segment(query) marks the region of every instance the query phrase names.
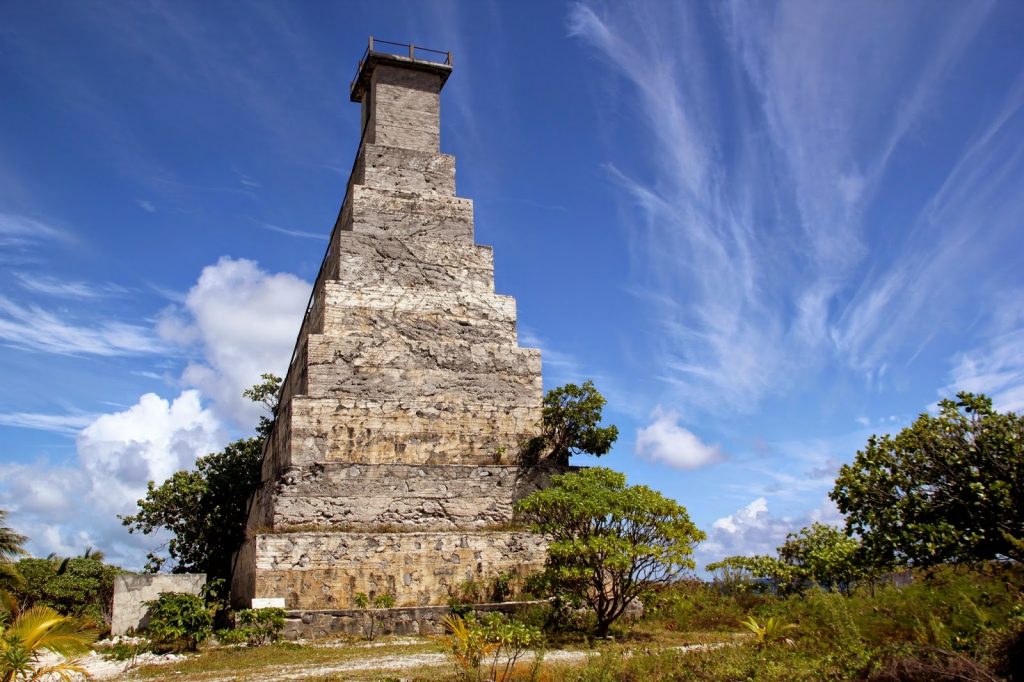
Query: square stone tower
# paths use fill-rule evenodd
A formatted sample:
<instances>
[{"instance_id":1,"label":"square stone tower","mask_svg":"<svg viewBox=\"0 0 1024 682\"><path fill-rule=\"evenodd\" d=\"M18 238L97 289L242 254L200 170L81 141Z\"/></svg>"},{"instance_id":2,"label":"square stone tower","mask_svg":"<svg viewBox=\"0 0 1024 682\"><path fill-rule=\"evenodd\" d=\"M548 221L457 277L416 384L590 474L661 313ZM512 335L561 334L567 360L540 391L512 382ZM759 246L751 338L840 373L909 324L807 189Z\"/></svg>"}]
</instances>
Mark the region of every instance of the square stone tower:
<instances>
[{"instance_id":1,"label":"square stone tower","mask_svg":"<svg viewBox=\"0 0 1024 682\"><path fill-rule=\"evenodd\" d=\"M352 608L355 593L393 594L399 606L444 604L463 581L487 582L502 574L527 572L543 565L546 549L542 537L509 529L514 502L546 483L553 469L518 465L520 443L538 433L542 394L540 351L517 346L515 300L494 293L492 249L474 243L473 202L456 196L454 157L440 152L440 93L452 70L450 56L440 64L409 50L407 57L375 50L372 40L351 86L351 99L362 106L362 136L346 195L307 309L280 397L277 418L264 452L261 485L250 502L246 541L236 557L231 597L236 607L247 607L253 598L283 598L289 610Z\"/></svg>"}]
</instances>

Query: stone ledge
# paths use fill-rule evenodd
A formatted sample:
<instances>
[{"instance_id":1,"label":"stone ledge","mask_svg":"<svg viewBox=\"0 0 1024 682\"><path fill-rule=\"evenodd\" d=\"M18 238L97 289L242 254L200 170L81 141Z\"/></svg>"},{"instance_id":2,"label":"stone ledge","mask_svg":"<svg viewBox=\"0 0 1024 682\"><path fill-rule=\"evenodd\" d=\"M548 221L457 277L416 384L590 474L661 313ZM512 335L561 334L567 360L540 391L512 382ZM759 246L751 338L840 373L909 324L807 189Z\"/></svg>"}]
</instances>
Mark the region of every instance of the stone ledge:
<instances>
[{"instance_id":1,"label":"stone ledge","mask_svg":"<svg viewBox=\"0 0 1024 682\"><path fill-rule=\"evenodd\" d=\"M527 532L491 531L453 531L445 532L361 533L357 532L303 532L274 535L262 534L248 539L241 550L243 554L251 552L251 574L239 577L244 581L252 580L252 593L236 591L239 597L284 597L289 608L315 610L352 608L356 594L362 592L371 595L387 592L395 596L398 606L441 606L467 581L488 584L502 574L512 574L524 577L542 568L547 556L547 541L544 536Z\"/></svg>"},{"instance_id":2,"label":"stone ledge","mask_svg":"<svg viewBox=\"0 0 1024 682\"><path fill-rule=\"evenodd\" d=\"M467 466L387 464L364 465L360 464L327 463L288 471L279 479L274 490L270 520L276 534L302 525L319 526L316 530L377 531L386 527L403 531L425 531L494 530L493 526L512 523L514 502L548 485L552 475L570 471L569 467L550 465L531 467L512 465Z\"/></svg>"},{"instance_id":3,"label":"stone ledge","mask_svg":"<svg viewBox=\"0 0 1024 682\"><path fill-rule=\"evenodd\" d=\"M341 634L365 636L369 623L369 613L360 609L338 609L334 610L287 610L283 635L285 639L315 638ZM453 611L450 606L417 606L375 610L375 632L384 635L430 635L443 633L442 619ZM498 612L510 615L547 604L545 600L466 605L476 613Z\"/></svg>"}]
</instances>

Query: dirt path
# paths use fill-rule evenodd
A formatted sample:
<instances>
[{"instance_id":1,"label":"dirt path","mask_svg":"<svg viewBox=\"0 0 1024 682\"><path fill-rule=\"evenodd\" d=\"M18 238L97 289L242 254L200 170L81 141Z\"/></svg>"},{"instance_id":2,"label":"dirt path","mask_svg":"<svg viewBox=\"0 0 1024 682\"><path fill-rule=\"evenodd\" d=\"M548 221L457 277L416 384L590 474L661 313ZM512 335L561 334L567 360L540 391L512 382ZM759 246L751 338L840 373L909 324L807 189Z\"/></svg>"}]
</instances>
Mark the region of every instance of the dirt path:
<instances>
[{"instance_id":1,"label":"dirt path","mask_svg":"<svg viewBox=\"0 0 1024 682\"><path fill-rule=\"evenodd\" d=\"M349 673L372 671L388 672L427 667L453 666L451 658L443 653L418 653L416 654L395 654L384 656L370 656L347 660L334 664L312 666L294 665L268 667L260 671L260 679L267 682L281 682ZM583 662L589 656L600 655L600 652L588 650L555 650L545 653L544 662L571 663ZM666 650L684 651L697 651L713 649L733 645L733 643L718 643L685 645L667 648ZM230 682L239 679L236 675L212 678L205 678L203 682ZM533 654L527 654L520 660L529 661L533 659Z\"/></svg>"}]
</instances>

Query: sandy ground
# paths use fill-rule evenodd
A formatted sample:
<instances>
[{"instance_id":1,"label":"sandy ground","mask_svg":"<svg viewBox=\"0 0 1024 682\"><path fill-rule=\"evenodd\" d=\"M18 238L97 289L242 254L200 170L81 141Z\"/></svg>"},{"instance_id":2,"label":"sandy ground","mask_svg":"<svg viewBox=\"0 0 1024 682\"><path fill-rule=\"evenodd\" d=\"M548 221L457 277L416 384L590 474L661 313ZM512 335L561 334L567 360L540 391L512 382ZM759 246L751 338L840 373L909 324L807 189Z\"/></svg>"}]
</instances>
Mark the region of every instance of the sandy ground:
<instances>
[{"instance_id":1,"label":"sandy ground","mask_svg":"<svg viewBox=\"0 0 1024 682\"><path fill-rule=\"evenodd\" d=\"M94 651L78 660L79 664L87 670L92 679L99 680L106 680L117 679L122 676L134 665L146 665L153 664L158 665L172 663L182 660L184 656L176 654L158 655L150 653L143 653L136 657L134 661L119 661L107 660ZM42 665L52 665L61 661L62 657L52 654L47 654L41 658ZM59 679L51 675L45 682Z\"/></svg>"}]
</instances>

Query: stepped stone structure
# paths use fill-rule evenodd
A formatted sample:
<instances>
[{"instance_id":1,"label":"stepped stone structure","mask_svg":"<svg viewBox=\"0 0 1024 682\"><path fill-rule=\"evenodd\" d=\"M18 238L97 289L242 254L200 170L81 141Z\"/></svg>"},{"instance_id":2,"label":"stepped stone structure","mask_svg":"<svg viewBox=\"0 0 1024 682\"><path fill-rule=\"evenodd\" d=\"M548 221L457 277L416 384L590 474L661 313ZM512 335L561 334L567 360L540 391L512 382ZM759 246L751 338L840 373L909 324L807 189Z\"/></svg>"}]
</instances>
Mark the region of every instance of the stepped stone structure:
<instances>
[{"instance_id":1,"label":"stepped stone structure","mask_svg":"<svg viewBox=\"0 0 1024 682\"><path fill-rule=\"evenodd\" d=\"M517 346L515 300L494 293L492 249L474 243L473 202L456 195L454 157L440 152L440 92L451 72L450 58L444 63L374 51L372 43L351 86L351 99L362 105L362 137L346 195L311 297L280 398L277 419L264 453L261 486L250 502L247 539L236 558L232 595L236 607L248 606L253 598L283 598L288 610L351 609L355 593L394 595L399 606L443 605L464 580L486 583L501 574L530 572L544 564L546 546L541 536L509 529L514 501L546 484L555 468L518 465L520 443L538 433L542 394L540 351Z\"/></svg>"}]
</instances>

